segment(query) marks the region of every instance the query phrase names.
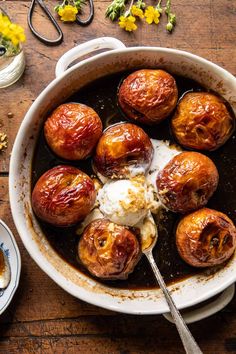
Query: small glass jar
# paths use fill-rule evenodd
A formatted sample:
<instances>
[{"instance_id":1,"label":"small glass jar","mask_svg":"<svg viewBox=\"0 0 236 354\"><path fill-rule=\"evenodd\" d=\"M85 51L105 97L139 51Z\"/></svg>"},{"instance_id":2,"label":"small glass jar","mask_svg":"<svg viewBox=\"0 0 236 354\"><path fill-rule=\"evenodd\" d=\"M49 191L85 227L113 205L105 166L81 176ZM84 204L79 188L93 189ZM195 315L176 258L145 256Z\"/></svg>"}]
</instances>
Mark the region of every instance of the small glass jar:
<instances>
[{"instance_id":1,"label":"small glass jar","mask_svg":"<svg viewBox=\"0 0 236 354\"><path fill-rule=\"evenodd\" d=\"M14 83L20 78L24 71L25 67L25 59L24 52L21 48L21 50L18 54L9 57L4 55L0 56L0 88L8 87Z\"/></svg>"},{"instance_id":2,"label":"small glass jar","mask_svg":"<svg viewBox=\"0 0 236 354\"><path fill-rule=\"evenodd\" d=\"M4 88L9 86L16 82L20 78L24 71L25 67L25 57L23 48L20 44L16 51L6 40L1 40L1 32L0 35L0 88ZM0 7L0 11L4 16L8 16L7 15Z\"/></svg>"}]
</instances>

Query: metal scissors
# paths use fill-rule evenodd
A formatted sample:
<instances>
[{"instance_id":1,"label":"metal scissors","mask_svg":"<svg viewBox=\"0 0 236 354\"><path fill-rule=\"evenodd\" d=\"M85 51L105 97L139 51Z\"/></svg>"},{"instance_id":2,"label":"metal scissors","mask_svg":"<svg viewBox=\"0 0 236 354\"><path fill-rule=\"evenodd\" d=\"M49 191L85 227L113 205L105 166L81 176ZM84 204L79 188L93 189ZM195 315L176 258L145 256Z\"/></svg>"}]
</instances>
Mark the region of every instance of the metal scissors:
<instances>
[{"instance_id":1,"label":"metal scissors","mask_svg":"<svg viewBox=\"0 0 236 354\"><path fill-rule=\"evenodd\" d=\"M61 43L63 39L63 33L60 27L57 22L54 18L51 13L45 5L43 0L32 0L28 14L28 25L33 34L42 42L45 44L53 46L53 45L57 45ZM32 21L34 8L36 4L36 2L38 3L49 19L58 33L58 37L55 39L49 39L40 34L34 27ZM89 0L90 11L87 19L83 20L77 15L76 20L77 23L83 26L90 24L94 16L94 7L93 0Z\"/></svg>"}]
</instances>

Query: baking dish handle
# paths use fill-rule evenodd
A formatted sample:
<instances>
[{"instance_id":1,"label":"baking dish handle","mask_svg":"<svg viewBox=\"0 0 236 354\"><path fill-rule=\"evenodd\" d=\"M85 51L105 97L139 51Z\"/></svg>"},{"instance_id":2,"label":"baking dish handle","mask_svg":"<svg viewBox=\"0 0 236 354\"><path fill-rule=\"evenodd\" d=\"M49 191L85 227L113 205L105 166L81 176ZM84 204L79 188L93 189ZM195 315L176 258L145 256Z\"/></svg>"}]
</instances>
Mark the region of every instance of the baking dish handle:
<instances>
[{"instance_id":1,"label":"baking dish handle","mask_svg":"<svg viewBox=\"0 0 236 354\"><path fill-rule=\"evenodd\" d=\"M120 49L125 48L125 46L122 42L115 38L109 37L100 37L81 44L71 49L64 54L58 61L56 66L55 73L56 77L57 77L61 76L72 62L81 57L88 54L101 49Z\"/></svg>"},{"instance_id":2,"label":"baking dish handle","mask_svg":"<svg viewBox=\"0 0 236 354\"><path fill-rule=\"evenodd\" d=\"M185 311L181 313L186 323L191 323L199 321L212 315L223 309L232 299L234 295L235 291L235 284L233 284L226 289L214 300L210 303L196 309L192 310L185 310ZM170 313L166 313L162 315L169 321L173 323L175 323L174 322Z\"/></svg>"}]
</instances>

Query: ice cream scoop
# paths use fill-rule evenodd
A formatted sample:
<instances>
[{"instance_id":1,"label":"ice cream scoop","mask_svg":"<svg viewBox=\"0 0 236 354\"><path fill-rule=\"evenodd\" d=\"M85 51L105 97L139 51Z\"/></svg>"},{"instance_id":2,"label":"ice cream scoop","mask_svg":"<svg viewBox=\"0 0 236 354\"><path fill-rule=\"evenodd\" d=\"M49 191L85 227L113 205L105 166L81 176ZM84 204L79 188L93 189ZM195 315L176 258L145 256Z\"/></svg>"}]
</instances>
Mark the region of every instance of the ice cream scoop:
<instances>
[{"instance_id":1,"label":"ice cream scoop","mask_svg":"<svg viewBox=\"0 0 236 354\"><path fill-rule=\"evenodd\" d=\"M152 190L147 187L145 183L144 178L140 177L135 179L127 180L123 180L111 181L105 184L102 189L99 190L97 199L100 205L100 211L111 221L120 225L133 226L139 222L144 219L148 212L155 202L154 201Z\"/></svg>"}]
</instances>

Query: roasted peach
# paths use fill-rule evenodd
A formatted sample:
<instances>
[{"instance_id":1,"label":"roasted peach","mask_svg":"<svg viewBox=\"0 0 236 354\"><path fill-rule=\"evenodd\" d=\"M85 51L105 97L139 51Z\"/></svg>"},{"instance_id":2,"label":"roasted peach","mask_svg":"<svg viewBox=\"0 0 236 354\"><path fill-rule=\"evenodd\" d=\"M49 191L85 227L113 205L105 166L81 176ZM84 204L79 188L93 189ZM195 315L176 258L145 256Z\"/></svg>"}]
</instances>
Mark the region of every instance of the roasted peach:
<instances>
[{"instance_id":1,"label":"roasted peach","mask_svg":"<svg viewBox=\"0 0 236 354\"><path fill-rule=\"evenodd\" d=\"M56 226L69 226L78 222L84 218L90 211L95 203L96 195L94 184L90 177L75 167L60 165L49 170L40 177L35 186L32 193L32 206L35 213L42 220Z\"/></svg>"},{"instance_id":2,"label":"roasted peach","mask_svg":"<svg viewBox=\"0 0 236 354\"><path fill-rule=\"evenodd\" d=\"M120 179L135 175L136 174L145 173L150 165L153 155L153 147L149 137L140 127L130 123L120 123L112 126L105 130L97 145L96 152L94 158L94 168L96 171L109 178L116 178Z\"/></svg>"},{"instance_id":3,"label":"roasted peach","mask_svg":"<svg viewBox=\"0 0 236 354\"><path fill-rule=\"evenodd\" d=\"M178 96L178 92L175 80L170 74L165 71L161 70L142 69L134 72L127 77L120 86L118 94L118 102L123 111L129 118L141 123L152 125L160 123L163 120L173 111L177 103Z\"/></svg>"},{"instance_id":4,"label":"roasted peach","mask_svg":"<svg viewBox=\"0 0 236 354\"><path fill-rule=\"evenodd\" d=\"M91 222L86 228L79 242L78 249L79 257L81 261L91 274L99 278L106 279L126 279L131 272L132 272L140 257L140 246L135 234L123 226L118 225L106 219L98 219Z\"/></svg>"},{"instance_id":5,"label":"roasted peach","mask_svg":"<svg viewBox=\"0 0 236 354\"><path fill-rule=\"evenodd\" d=\"M178 142L183 146L191 149L204 150L214 150L218 148L226 142L233 132L235 119L222 98L211 93L205 92L191 92L184 95L184 96L180 101L171 122L173 134Z\"/></svg>"},{"instance_id":6,"label":"roasted peach","mask_svg":"<svg viewBox=\"0 0 236 354\"><path fill-rule=\"evenodd\" d=\"M182 218L177 227L176 234L176 243L178 251L183 260L192 266L197 267L206 267L218 265L230 258L236 247L236 229L231 219L230 219L224 214L218 211L206 208L202 208Z\"/></svg>"},{"instance_id":7,"label":"roasted peach","mask_svg":"<svg viewBox=\"0 0 236 354\"><path fill-rule=\"evenodd\" d=\"M83 104L75 103L67 103L61 105L53 111L50 117L46 121L44 127L44 132L46 140L49 146L55 154L62 158L70 160L78 160L85 159L90 156L98 141L102 133L102 124L101 120L95 111L91 108Z\"/></svg>"},{"instance_id":8,"label":"roasted peach","mask_svg":"<svg viewBox=\"0 0 236 354\"><path fill-rule=\"evenodd\" d=\"M157 177L157 184L158 194L161 201L168 209L174 212L186 213L193 210L200 208L206 204L216 189L217 187L219 178L217 168L211 159L200 153L194 152L182 152L170 160L168 164L160 171Z\"/></svg>"}]
</instances>

